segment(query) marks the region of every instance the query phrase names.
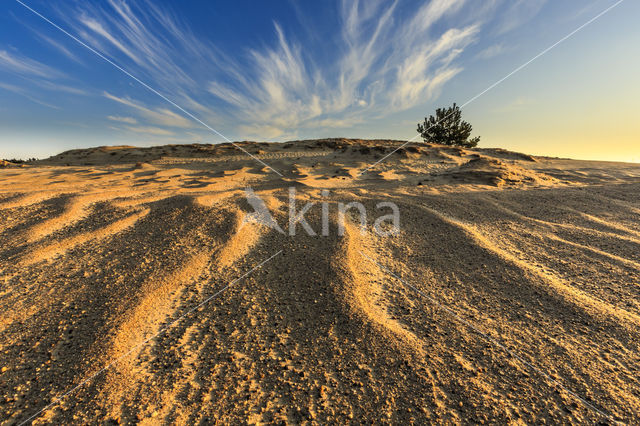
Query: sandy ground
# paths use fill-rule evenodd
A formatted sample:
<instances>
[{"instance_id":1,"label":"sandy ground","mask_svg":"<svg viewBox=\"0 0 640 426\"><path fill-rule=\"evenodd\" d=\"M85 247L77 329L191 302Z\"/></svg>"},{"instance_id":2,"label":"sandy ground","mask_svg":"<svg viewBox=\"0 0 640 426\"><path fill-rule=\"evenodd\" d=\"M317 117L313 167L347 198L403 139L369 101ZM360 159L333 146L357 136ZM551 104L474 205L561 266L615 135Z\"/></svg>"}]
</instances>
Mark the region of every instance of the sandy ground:
<instances>
[{"instance_id":1,"label":"sandy ground","mask_svg":"<svg viewBox=\"0 0 640 426\"><path fill-rule=\"evenodd\" d=\"M640 423L640 165L541 158L501 150L452 148L418 144L403 148L364 175L357 172L399 147L400 142L336 139L275 144L243 143L244 148L283 174L282 178L228 144L144 148L112 147L70 151L25 167L0 168L0 422L45 424L270 423L590 423ZM287 226L289 186L296 188L299 203L326 201L329 211L329 236L285 235L260 224L241 224L245 214L253 211L243 192L248 185L262 198L282 228ZM400 210L400 233L386 238L372 232L373 221L384 213L375 207L381 201L395 202ZM369 215L364 235L351 213L343 236L337 233L337 202L363 202ZM305 216L312 228L320 233L323 211L318 203ZM281 253L242 279L235 281L281 249ZM230 283L234 284L203 305L197 306Z\"/></svg>"}]
</instances>

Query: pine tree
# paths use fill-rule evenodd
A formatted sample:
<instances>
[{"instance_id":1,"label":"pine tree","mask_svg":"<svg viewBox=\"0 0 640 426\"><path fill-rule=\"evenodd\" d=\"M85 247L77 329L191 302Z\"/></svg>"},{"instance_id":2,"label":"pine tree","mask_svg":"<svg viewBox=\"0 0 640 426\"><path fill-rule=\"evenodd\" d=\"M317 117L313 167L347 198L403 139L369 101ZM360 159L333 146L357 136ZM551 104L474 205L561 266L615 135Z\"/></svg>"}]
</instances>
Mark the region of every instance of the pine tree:
<instances>
[{"instance_id":1,"label":"pine tree","mask_svg":"<svg viewBox=\"0 0 640 426\"><path fill-rule=\"evenodd\" d=\"M426 142L434 143L452 146L460 146L469 148L476 147L481 137L476 137L469 139L472 131L472 127L470 123L462 121L460 108L454 103L452 107L446 108L437 108L435 117L432 115L425 119L423 124L418 124L417 130Z\"/></svg>"}]
</instances>

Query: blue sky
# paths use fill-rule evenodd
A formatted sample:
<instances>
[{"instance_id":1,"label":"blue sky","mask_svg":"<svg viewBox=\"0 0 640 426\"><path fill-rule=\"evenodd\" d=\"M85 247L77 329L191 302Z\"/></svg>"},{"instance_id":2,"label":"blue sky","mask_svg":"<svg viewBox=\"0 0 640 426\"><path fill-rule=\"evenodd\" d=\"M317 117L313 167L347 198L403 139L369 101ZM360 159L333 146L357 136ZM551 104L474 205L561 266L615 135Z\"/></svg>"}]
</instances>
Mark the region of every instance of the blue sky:
<instances>
[{"instance_id":1,"label":"blue sky","mask_svg":"<svg viewBox=\"0 0 640 426\"><path fill-rule=\"evenodd\" d=\"M316 1L95 1L28 1L24 2L232 140L283 140L343 136L347 137L408 139L416 135L415 124L437 107L456 102L462 104L611 5L615 0L548 0ZM6 0L0 18L0 157L44 157L70 148L123 144L146 146L169 143L216 143L224 140L13 0ZM628 0L466 107L463 112L481 138L481 146L499 146L524 152L580 158L640 161L640 83L640 31L637 24L640 2Z\"/></svg>"}]
</instances>

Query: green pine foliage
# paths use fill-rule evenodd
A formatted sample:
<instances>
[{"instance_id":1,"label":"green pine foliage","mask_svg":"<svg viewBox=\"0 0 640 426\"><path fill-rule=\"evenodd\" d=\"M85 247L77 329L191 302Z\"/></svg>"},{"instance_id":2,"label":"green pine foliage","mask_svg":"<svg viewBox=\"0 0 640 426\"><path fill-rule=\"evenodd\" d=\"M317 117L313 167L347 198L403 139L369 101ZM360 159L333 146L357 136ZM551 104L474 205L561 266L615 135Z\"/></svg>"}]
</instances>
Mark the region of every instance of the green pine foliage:
<instances>
[{"instance_id":1,"label":"green pine foliage","mask_svg":"<svg viewBox=\"0 0 640 426\"><path fill-rule=\"evenodd\" d=\"M472 128L471 124L462 120L460 108L454 103L452 107L446 108L437 108L435 117L432 115L425 119L423 124L419 123L417 129L418 133L422 136L425 142L434 143L452 146L458 146L470 148L477 146L481 137L475 137L470 139Z\"/></svg>"}]
</instances>

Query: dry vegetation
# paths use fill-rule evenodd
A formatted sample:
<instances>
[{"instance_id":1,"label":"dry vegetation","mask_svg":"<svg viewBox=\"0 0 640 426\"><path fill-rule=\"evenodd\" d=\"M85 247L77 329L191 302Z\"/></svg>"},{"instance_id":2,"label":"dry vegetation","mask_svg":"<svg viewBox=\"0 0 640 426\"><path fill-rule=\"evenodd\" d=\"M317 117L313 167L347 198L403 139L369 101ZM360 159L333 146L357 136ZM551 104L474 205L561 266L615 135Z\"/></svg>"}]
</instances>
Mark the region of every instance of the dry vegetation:
<instances>
[{"instance_id":1,"label":"dry vegetation","mask_svg":"<svg viewBox=\"0 0 640 426\"><path fill-rule=\"evenodd\" d=\"M396 149L402 142L331 139L276 144L244 142L241 146L284 174L282 178L228 144L152 147L106 147L71 151L18 168L8 163L0 173L0 420L7 424L24 422L52 400L128 351L279 250L283 253L186 317L33 419L35 424L156 423L386 422L505 423L591 423L608 420L597 409L629 424L640 422L640 165L587 162L536 157L495 149L466 149L423 144L404 147L363 176L357 172ZM341 238L335 230L335 207L331 209L332 232L328 237L286 236L260 225L239 225L249 208L242 191L249 185L263 198L281 225L287 221L288 186L296 186L300 200L322 201L321 189L332 190L328 203L361 201L372 214L378 201L394 201L401 209L401 234L387 238L361 233L352 223ZM320 207L314 207L306 217L314 229L320 229ZM405 287L379 264L422 292ZM583 397L595 410L565 390Z\"/></svg>"}]
</instances>

